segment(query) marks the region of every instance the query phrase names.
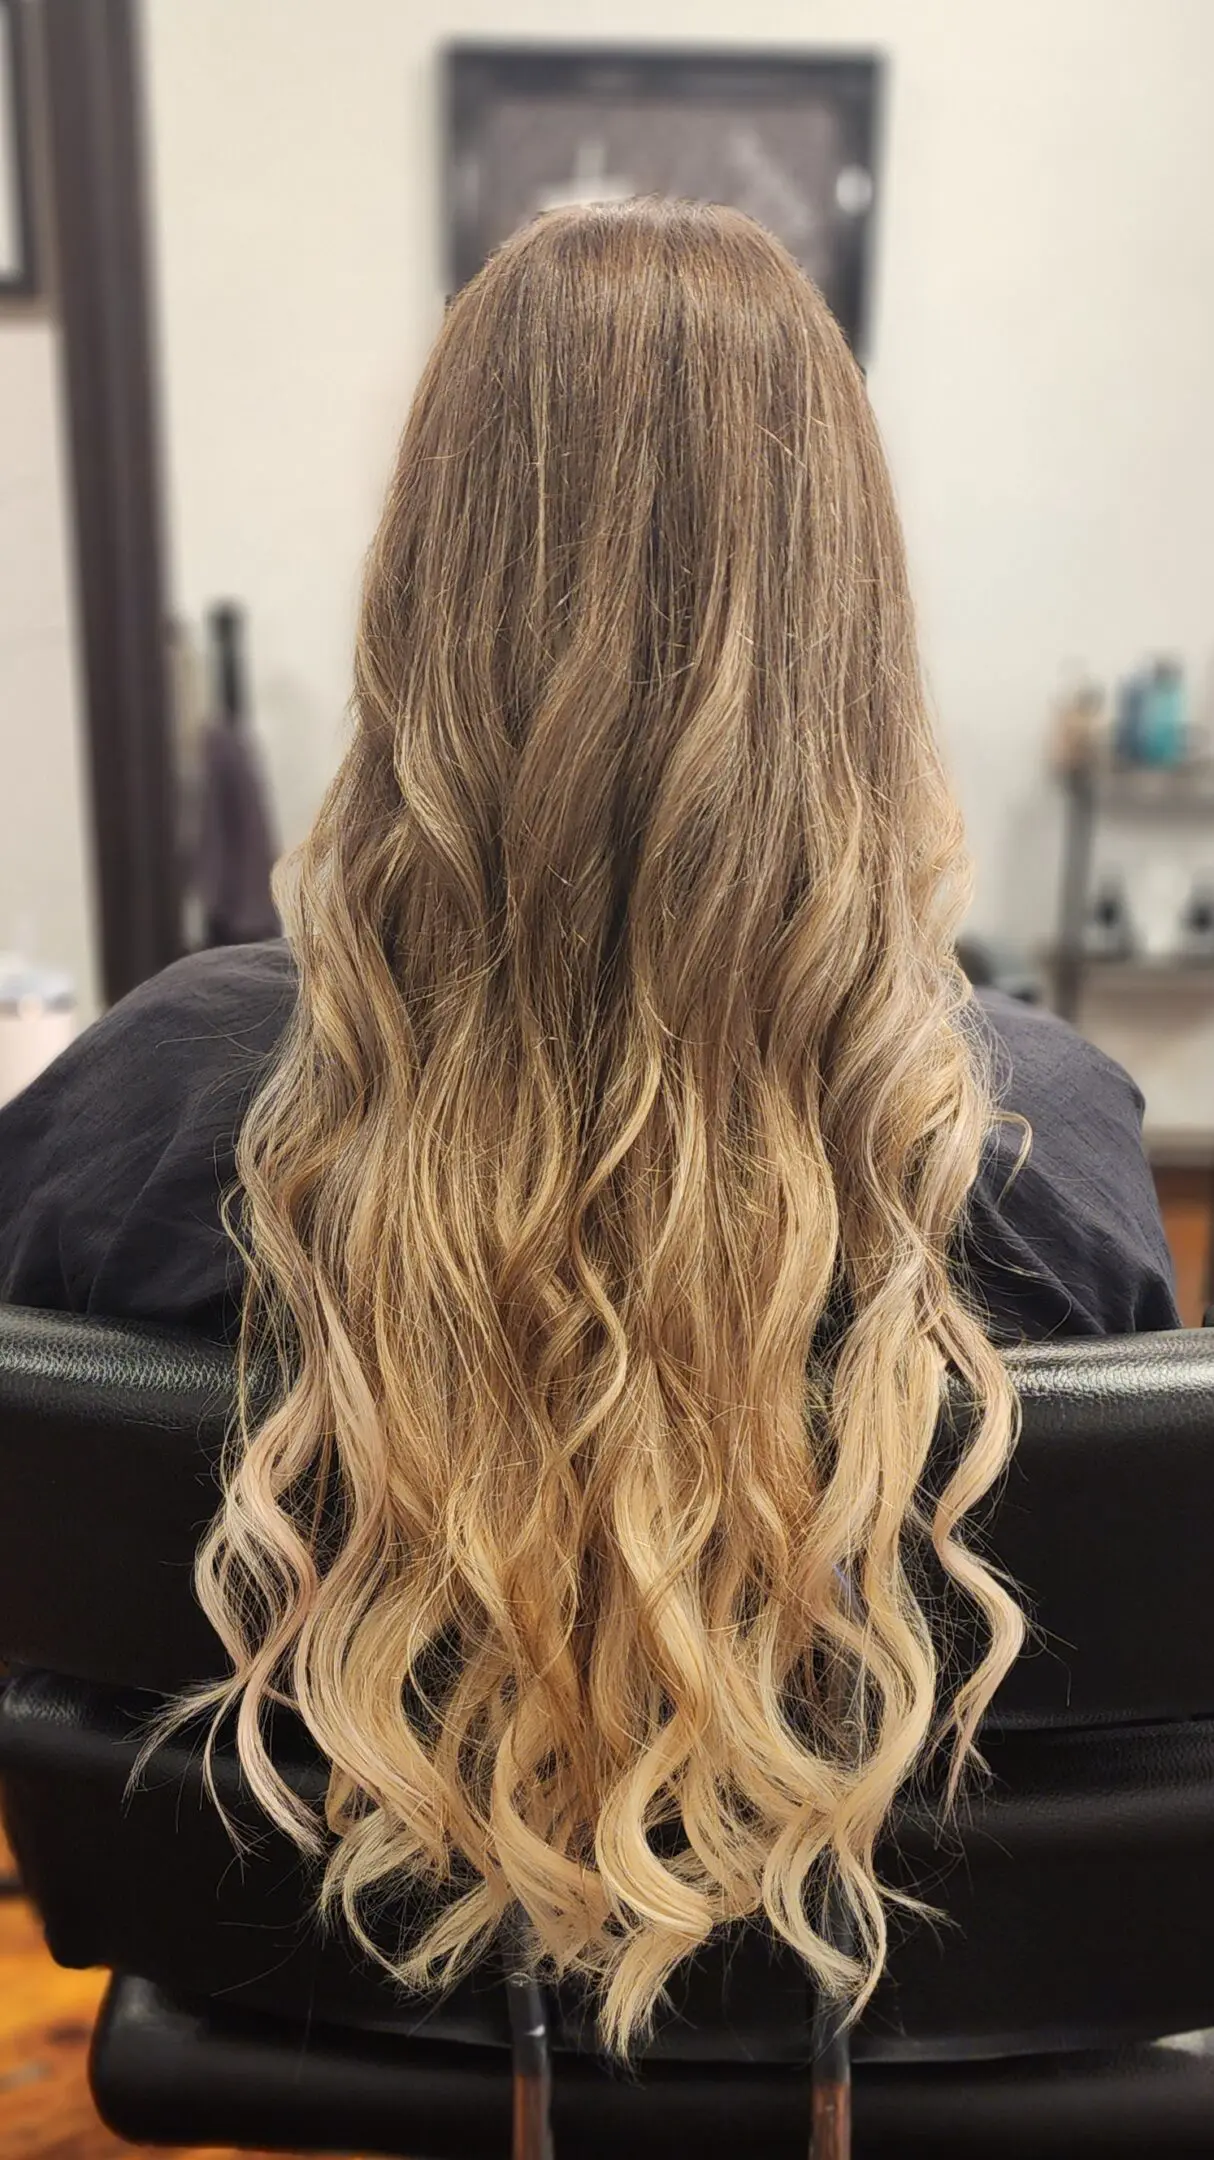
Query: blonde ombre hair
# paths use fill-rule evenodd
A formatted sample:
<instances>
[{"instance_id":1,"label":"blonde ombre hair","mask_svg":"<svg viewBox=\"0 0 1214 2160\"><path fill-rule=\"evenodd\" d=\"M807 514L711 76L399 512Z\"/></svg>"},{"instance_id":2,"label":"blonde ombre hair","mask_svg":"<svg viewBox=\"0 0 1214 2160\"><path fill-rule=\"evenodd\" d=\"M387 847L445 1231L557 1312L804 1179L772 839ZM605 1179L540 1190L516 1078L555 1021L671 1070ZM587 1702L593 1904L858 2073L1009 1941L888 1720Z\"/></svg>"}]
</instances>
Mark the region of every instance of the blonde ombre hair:
<instances>
[{"instance_id":1,"label":"blonde ombre hair","mask_svg":"<svg viewBox=\"0 0 1214 2160\"><path fill-rule=\"evenodd\" d=\"M352 743L282 895L301 981L295 1022L240 1136L241 1238L247 1257L242 1428L197 1586L236 1670L212 1701L234 1706L243 1769L266 1814L324 1859L323 1897L411 1988L434 1987L484 1954L509 1909L523 1908L540 1969L591 1982L608 2046L637 2040L672 1969L726 1923L764 1919L829 1991L862 2000L883 1966L887 1904L873 1856L896 1796L946 1726L960 1760L1021 1639L1016 1604L956 1533L1006 1463L1015 1427L1009 1380L955 1282L957 1232L993 1114L951 945L966 882L959 827L925 714L898 519L861 376L822 298L775 240L729 209L637 201L551 213L511 240L452 305L416 395L365 578ZM917 1582L915 1551L931 1548L981 1616L983 1661L950 1703ZM278 1775L266 1744L266 1706L287 1699L332 1765L323 1824ZM939 1500L925 1500L925 1468L950 1372L976 1408ZM386 1894L409 1883L434 1892L426 1929L394 1954L369 1934ZM269 1345L280 1381L268 1411L247 1383ZM850 1949L824 1922L827 1894L850 1911Z\"/></svg>"}]
</instances>

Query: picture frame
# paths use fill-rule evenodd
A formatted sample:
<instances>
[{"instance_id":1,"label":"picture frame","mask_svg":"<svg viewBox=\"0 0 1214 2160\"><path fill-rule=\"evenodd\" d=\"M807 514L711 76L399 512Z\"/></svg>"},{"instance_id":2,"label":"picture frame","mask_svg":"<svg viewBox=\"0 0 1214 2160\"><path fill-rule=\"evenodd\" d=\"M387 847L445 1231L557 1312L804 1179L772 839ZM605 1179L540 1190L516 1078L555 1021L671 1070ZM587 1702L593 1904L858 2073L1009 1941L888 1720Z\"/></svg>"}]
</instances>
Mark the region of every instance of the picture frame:
<instances>
[{"instance_id":1,"label":"picture frame","mask_svg":"<svg viewBox=\"0 0 1214 2160\"><path fill-rule=\"evenodd\" d=\"M446 49L446 232L449 291L464 285L507 234L542 209L563 202L656 193L727 202L752 213L784 242L823 290L859 358L863 360L870 318L870 269L877 196L882 63L875 53L460 43Z\"/></svg>"},{"instance_id":2,"label":"picture frame","mask_svg":"<svg viewBox=\"0 0 1214 2160\"><path fill-rule=\"evenodd\" d=\"M0 300L33 297L39 289L33 220L29 114L28 33L25 0L0 0Z\"/></svg>"}]
</instances>

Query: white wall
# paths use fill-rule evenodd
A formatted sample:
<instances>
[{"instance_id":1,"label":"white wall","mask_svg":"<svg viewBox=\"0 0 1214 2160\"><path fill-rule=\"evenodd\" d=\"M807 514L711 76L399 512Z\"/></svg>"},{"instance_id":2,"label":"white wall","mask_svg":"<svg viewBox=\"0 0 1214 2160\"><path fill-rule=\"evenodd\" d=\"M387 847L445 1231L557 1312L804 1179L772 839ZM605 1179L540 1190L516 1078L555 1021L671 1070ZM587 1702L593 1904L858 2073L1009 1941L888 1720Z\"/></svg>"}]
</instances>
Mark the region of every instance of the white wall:
<instances>
[{"instance_id":1,"label":"white wall","mask_svg":"<svg viewBox=\"0 0 1214 2160\"><path fill-rule=\"evenodd\" d=\"M1057 812L1040 763L1047 708L1062 662L1073 655L1109 678L1154 649L1178 653L1206 681L1214 642L1214 0L733 0L585 0L573 23L564 0L344 0L146 0L171 504L178 604L191 615L229 591L250 604L256 692L286 838L303 828L336 755L359 562L410 388L441 311L436 47L455 35L874 46L890 59L871 383L899 482L920 593L928 669L979 863L975 923L1036 940L1052 921ZM1208 1101L1192 1122L1214 1123L1214 1055L1207 1047Z\"/></svg>"},{"instance_id":2,"label":"white wall","mask_svg":"<svg viewBox=\"0 0 1214 2160\"><path fill-rule=\"evenodd\" d=\"M85 1018L94 1011L97 999L90 859L68 561L68 508L59 412L57 333L52 323L26 312L0 317L0 950L20 940L45 964L72 974Z\"/></svg>"}]
</instances>

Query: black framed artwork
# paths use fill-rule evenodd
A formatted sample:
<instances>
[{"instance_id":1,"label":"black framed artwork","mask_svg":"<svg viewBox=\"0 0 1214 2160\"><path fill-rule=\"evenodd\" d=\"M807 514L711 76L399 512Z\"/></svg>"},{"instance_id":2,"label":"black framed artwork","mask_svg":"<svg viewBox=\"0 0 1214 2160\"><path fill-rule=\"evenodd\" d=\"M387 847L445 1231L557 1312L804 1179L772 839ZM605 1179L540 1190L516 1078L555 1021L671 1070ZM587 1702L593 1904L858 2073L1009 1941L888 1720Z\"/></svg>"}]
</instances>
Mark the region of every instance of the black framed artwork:
<instances>
[{"instance_id":1,"label":"black framed artwork","mask_svg":"<svg viewBox=\"0 0 1214 2160\"><path fill-rule=\"evenodd\" d=\"M31 296L37 291L37 270L34 255L29 139L29 89L27 68L25 0L0 0L0 299Z\"/></svg>"},{"instance_id":2,"label":"black framed artwork","mask_svg":"<svg viewBox=\"0 0 1214 2160\"><path fill-rule=\"evenodd\" d=\"M880 61L872 55L803 52L691 51L457 44L446 51L448 241L450 289L462 285L511 231L537 213L564 203L657 194L726 202L746 210L779 236L821 287L856 351L863 357L876 189Z\"/></svg>"}]
</instances>

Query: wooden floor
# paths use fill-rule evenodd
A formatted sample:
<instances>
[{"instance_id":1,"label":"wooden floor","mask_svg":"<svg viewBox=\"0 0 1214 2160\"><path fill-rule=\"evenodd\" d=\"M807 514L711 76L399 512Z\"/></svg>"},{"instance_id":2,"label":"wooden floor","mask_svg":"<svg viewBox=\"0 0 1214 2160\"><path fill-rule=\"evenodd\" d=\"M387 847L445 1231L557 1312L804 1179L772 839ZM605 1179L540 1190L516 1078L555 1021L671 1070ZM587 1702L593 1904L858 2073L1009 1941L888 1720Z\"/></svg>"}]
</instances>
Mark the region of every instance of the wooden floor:
<instances>
[{"instance_id":1,"label":"wooden floor","mask_svg":"<svg viewBox=\"0 0 1214 2160\"><path fill-rule=\"evenodd\" d=\"M1214 1176L1209 1169L1157 1168L1155 1179L1163 1220L1176 1271L1177 1297L1183 1325L1199 1326L1210 1298L1207 1283L1211 1246L1214 1241Z\"/></svg>"},{"instance_id":2,"label":"wooden floor","mask_svg":"<svg viewBox=\"0 0 1214 2160\"><path fill-rule=\"evenodd\" d=\"M22 1899L0 1898L0 2160L139 2160L167 2160L167 2148L134 2147L111 2134L99 2121L89 2094L86 2075L87 2044L107 1977L104 1973L68 1971L57 1967L46 1952L35 1916ZM210 2150L186 2155L184 2160L238 2160L235 2153Z\"/></svg>"}]
</instances>

